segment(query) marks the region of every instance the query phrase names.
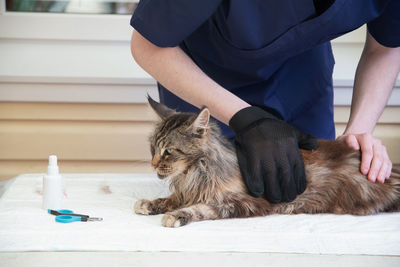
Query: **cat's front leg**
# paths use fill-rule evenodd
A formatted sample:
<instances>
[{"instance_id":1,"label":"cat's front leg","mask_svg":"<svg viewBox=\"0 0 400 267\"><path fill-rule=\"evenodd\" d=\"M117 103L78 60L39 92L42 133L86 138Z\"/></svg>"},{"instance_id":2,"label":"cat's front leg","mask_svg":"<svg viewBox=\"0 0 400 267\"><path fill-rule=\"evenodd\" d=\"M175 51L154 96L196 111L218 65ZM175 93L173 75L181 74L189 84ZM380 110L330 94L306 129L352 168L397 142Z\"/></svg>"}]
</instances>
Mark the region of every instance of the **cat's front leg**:
<instances>
[{"instance_id":1,"label":"cat's front leg","mask_svg":"<svg viewBox=\"0 0 400 267\"><path fill-rule=\"evenodd\" d=\"M160 198L153 200L152 201L143 199L136 202L134 206L134 209L135 213L145 215L153 215L162 214L167 212L172 211L178 208L180 203L179 202L173 195L167 198Z\"/></svg>"},{"instance_id":2,"label":"cat's front leg","mask_svg":"<svg viewBox=\"0 0 400 267\"><path fill-rule=\"evenodd\" d=\"M188 207L169 212L164 215L162 219L162 225L166 227L179 227L187 224L194 221L211 220L218 219L219 215L216 208L209 205L203 204L197 204Z\"/></svg>"}]
</instances>

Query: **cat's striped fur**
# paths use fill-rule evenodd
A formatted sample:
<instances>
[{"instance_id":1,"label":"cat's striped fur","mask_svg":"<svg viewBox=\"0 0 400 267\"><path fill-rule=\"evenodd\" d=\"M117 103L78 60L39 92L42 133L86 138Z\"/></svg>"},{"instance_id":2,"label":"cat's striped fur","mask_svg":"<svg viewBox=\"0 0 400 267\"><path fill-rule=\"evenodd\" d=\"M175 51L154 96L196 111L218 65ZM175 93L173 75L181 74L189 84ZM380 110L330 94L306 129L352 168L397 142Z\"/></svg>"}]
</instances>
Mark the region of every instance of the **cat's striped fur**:
<instances>
[{"instance_id":1,"label":"cat's striped fur","mask_svg":"<svg viewBox=\"0 0 400 267\"><path fill-rule=\"evenodd\" d=\"M218 126L210 120L210 114L207 108L203 108L199 114L179 113L164 106L149 98L150 104L161 119L150 138L152 158L152 164L160 179L169 179L172 195L167 198L161 198L153 200L139 200L134 207L136 213L148 215L166 213L162 219L162 224L167 227L178 227L193 221L228 218L259 216L277 213L287 214L306 213L325 213L367 215L383 211L395 211L400 210L400 172L394 169L390 178L383 184L369 182L366 177L359 172L360 160L360 153L351 149L341 142L320 140L317 149L313 151L301 151L304 159L307 181L307 189L292 202L288 203L271 204L263 198L255 198L249 195L241 177L234 149L231 143L222 136Z\"/></svg>"}]
</instances>

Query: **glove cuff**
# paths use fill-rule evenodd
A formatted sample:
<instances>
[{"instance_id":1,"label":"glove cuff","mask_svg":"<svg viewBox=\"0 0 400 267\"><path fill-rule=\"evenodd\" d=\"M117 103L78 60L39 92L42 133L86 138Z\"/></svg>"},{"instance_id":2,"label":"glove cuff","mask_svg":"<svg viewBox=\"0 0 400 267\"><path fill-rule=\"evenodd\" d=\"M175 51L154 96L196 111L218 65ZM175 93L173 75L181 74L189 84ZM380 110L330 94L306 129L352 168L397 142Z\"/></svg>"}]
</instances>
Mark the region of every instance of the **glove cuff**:
<instances>
[{"instance_id":1,"label":"glove cuff","mask_svg":"<svg viewBox=\"0 0 400 267\"><path fill-rule=\"evenodd\" d=\"M240 132L251 124L264 118L278 120L278 118L264 110L258 107L254 106L250 106L250 107L243 108L233 115L229 122L229 125L233 130L236 133Z\"/></svg>"}]
</instances>

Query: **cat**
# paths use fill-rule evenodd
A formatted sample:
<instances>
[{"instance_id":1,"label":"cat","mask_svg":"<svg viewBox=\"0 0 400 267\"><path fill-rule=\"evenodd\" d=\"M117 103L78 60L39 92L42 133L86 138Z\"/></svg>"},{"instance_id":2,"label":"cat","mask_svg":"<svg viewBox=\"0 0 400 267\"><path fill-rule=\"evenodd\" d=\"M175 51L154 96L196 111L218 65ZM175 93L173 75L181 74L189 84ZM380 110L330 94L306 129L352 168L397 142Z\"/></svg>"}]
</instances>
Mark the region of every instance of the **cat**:
<instances>
[{"instance_id":1,"label":"cat","mask_svg":"<svg viewBox=\"0 0 400 267\"><path fill-rule=\"evenodd\" d=\"M307 181L306 190L293 201L288 203L271 204L264 197L256 198L249 195L241 176L234 147L230 141L222 136L218 125L210 119L210 112L205 106L198 114L176 112L148 97L149 103L160 119L149 139L152 157L152 165L160 179L169 179L171 195L166 198L159 198L151 201L142 199L135 203L134 210L137 214L150 215L165 214L162 218L162 225L166 227L179 227L195 221L262 216L273 214L324 213L366 215L386 211L400 211L400 170L393 169L391 176L384 184L370 182L360 171L360 152L353 150L341 141L318 140L318 148L312 151L301 150L305 166Z\"/></svg>"}]
</instances>

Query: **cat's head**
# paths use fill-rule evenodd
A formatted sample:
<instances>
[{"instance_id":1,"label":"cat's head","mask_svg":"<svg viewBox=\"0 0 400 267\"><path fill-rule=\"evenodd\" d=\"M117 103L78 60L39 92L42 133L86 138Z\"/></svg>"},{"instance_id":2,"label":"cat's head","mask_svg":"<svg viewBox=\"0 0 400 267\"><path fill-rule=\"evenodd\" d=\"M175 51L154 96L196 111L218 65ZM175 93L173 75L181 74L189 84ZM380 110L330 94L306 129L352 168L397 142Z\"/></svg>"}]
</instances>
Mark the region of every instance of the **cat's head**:
<instances>
[{"instance_id":1,"label":"cat's head","mask_svg":"<svg viewBox=\"0 0 400 267\"><path fill-rule=\"evenodd\" d=\"M187 172L190 166L204 156L203 149L210 136L211 128L218 127L212 122L210 122L210 113L208 109L204 107L198 114L192 113L181 113L171 109L162 104L158 103L148 96L148 100L150 105L160 119L154 131L149 138L152 157L152 166L157 172L159 179L172 178L178 176Z\"/></svg>"}]
</instances>

